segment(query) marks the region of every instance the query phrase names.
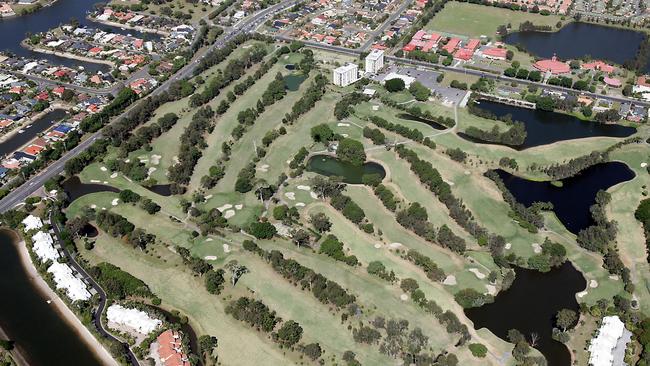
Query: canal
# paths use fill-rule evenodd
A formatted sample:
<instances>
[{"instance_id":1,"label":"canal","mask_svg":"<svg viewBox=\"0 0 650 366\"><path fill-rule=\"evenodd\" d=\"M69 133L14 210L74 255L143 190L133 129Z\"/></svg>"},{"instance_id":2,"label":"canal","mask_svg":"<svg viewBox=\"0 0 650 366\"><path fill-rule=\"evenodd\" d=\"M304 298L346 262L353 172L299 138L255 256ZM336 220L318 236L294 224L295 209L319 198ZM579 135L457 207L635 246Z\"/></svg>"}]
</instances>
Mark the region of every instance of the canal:
<instances>
[{"instance_id":1,"label":"canal","mask_svg":"<svg viewBox=\"0 0 650 366\"><path fill-rule=\"evenodd\" d=\"M500 117L510 115L513 121L519 121L525 124L527 135L522 145L516 146L517 149L524 149L549 144L561 141L592 137L610 137L621 138L628 137L636 133L636 128L613 124L606 124L595 122L585 121L568 114L524 108L486 100L480 100L479 108ZM503 122L501 129L509 128ZM477 142L476 139L470 139Z\"/></svg>"},{"instance_id":2,"label":"canal","mask_svg":"<svg viewBox=\"0 0 650 366\"><path fill-rule=\"evenodd\" d=\"M32 51L21 46L21 42L31 34L43 32L69 22L73 19L77 20L81 26L85 26L102 29L121 34L129 34L146 39L156 39L156 35L143 33L133 30L124 30L90 21L86 18L87 14L98 1L94 0L57 0L54 4L27 15L4 19L0 19L0 41L0 50L10 52L15 55L40 60L45 59L56 65L62 65L73 68L81 66L90 71L110 72L110 66L104 64L85 62L63 57Z\"/></svg>"},{"instance_id":3,"label":"canal","mask_svg":"<svg viewBox=\"0 0 650 366\"><path fill-rule=\"evenodd\" d=\"M54 109L39 118L27 126L16 127L16 131L9 132L12 134L7 140L0 142L0 156L4 156L11 154L46 130L51 127L57 122L63 119L66 115L66 111L62 109Z\"/></svg>"},{"instance_id":4,"label":"canal","mask_svg":"<svg viewBox=\"0 0 650 366\"><path fill-rule=\"evenodd\" d=\"M3 299L0 303L0 326L15 343L16 347L27 360L31 366L101 365L100 361L80 338L73 328L65 322L53 305L47 303L47 299L38 290L23 267L17 250L11 241L15 239L11 232L2 229L0 233L0 289Z\"/></svg>"}]
</instances>

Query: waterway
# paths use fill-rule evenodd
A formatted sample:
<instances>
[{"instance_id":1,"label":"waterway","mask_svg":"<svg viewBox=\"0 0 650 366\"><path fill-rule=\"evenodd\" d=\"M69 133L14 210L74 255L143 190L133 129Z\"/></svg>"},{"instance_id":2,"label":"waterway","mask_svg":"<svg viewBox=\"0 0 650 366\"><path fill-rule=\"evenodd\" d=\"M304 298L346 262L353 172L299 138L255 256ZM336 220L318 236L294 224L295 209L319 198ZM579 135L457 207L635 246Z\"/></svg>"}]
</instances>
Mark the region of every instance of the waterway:
<instances>
[{"instance_id":1,"label":"waterway","mask_svg":"<svg viewBox=\"0 0 650 366\"><path fill-rule=\"evenodd\" d=\"M591 213L590 208L595 202L596 193L600 190L605 190L619 183L633 179L635 174L627 165L621 162L608 162L595 165L584 170L575 176L562 180L562 187L557 187L549 182L533 181L518 177L502 170L496 170L506 186L518 201L528 207L535 202L551 202L554 207L554 212L567 229L575 234L594 223Z\"/></svg>"},{"instance_id":2,"label":"waterway","mask_svg":"<svg viewBox=\"0 0 650 366\"><path fill-rule=\"evenodd\" d=\"M522 149L549 144L560 141L592 137L610 137L621 138L628 137L636 133L636 128L614 124L607 124L585 121L571 115L534 109L523 108L485 100L480 100L479 108L490 112L499 117L511 115L513 121L521 121L526 125L527 136L522 145L517 146L517 149Z\"/></svg>"},{"instance_id":3,"label":"waterway","mask_svg":"<svg viewBox=\"0 0 650 366\"><path fill-rule=\"evenodd\" d=\"M0 156L4 156L11 154L49 128L61 120L66 116L66 111L62 109L53 109L52 111L48 112L27 126L16 126L15 131L8 132L12 134L7 140L0 143ZM22 129L22 133L17 132Z\"/></svg>"},{"instance_id":4,"label":"waterway","mask_svg":"<svg viewBox=\"0 0 650 366\"><path fill-rule=\"evenodd\" d=\"M488 328L492 333L507 341L507 332L511 329L516 329L523 333L529 342L533 333L537 334L539 339L535 347L545 356L550 366L571 366L571 359L569 351L563 344L552 339L552 330L554 326L554 317L560 309L570 309L578 312L579 306L575 297L576 293L586 288L586 279L567 261L562 266L553 269L547 273L521 268L516 268L516 279L509 289L498 294L494 302L478 308L465 309L465 313L474 323L475 329Z\"/></svg>"},{"instance_id":5,"label":"waterway","mask_svg":"<svg viewBox=\"0 0 650 366\"><path fill-rule=\"evenodd\" d=\"M374 162L365 162L362 166L358 166L342 161L335 157L327 155L313 155L308 161L306 165L307 171L313 172L327 176L339 176L343 178L343 182L350 184L361 184L363 175L372 174L378 174L382 179L386 176L386 172L382 165Z\"/></svg>"},{"instance_id":6,"label":"waterway","mask_svg":"<svg viewBox=\"0 0 650 366\"><path fill-rule=\"evenodd\" d=\"M86 19L87 12L93 9L96 0L58 0L54 4L27 15L3 19L0 19L0 50L10 52L16 55L40 60L45 59L56 65L62 65L74 68L81 66L90 71L97 71L110 72L110 66L103 64L87 62L37 52L24 48L20 44L28 35L47 31L62 24L68 23L72 19L78 20L81 26L85 26L102 29L121 34L129 34L146 39L154 39L159 36L139 32L134 30L126 30L97 23Z\"/></svg>"},{"instance_id":7,"label":"waterway","mask_svg":"<svg viewBox=\"0 0 650 366\"><path fill-rule=\"evenodd\" d=\"M119 189L111 186L97 183L82 183L78 176L74 176L62 182L62 187L68 197L70 203L81 197L88 194L100 192L110 192L119 193L120 191Z\"/></svg>"},{"instance_id":8,"label":"waterway","mask_svg":"<svg viewBox=\"0 0 650 366\"><path fill-rule=\"evenodd\" d=\"M437 130L444 130L448 128L434 121L413 115L409 113L401 113L397 114L398 118L422 123L427 125Z\"/></svg>"},{"instance_id":9,"label":"waterway","mask_svg":"<svg viewBox=\"0 0 650 366\"><path fill-rule=\"evenodd\" d=\"M602 59L619 64L634 59L637 51L644 38L644 34L637 31L587 23L574 22L566 25L557 32L543 32L531 31L510 33L503 38L505 42L512 45L520 45L533 55L545 58L550 58L555 54L562 60L575 59L580 59L588 55L595 59Z\"/></svg>"},{"instance_id":10,"label":"waterway","mask_svg":"<svg viewBox=\"0 0 650 366\"><path fill-rule=\"evenodd\" d=\"M0 303L0 326L27 360L30 366L97 365L102 364L88 346L83 343L73 328L65 322L53 305L47 303L47 300L33 284L23 266L16 248L13 244L14 236L9 231L1 230L0 235L0 293L3 299Z\"/></svg>"}]
</instances>

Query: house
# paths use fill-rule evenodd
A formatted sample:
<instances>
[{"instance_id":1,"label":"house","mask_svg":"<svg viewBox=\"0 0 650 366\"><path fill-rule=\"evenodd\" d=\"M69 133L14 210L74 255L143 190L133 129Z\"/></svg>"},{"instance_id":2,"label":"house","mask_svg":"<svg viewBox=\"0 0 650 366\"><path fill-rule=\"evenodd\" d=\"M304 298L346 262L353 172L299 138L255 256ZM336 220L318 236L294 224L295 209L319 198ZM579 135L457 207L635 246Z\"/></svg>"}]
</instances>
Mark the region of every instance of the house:
<instances>
[{"instance_id":1,"label":"house","mask_svg":"<svg viewBox=\"0 0 650 366\"><path fill-rule=\"evenodd\" d=\"M189 360L183 352L182 347L181 336L178 331L166 330L158 336L157 340L158 346L158 356L161 362L165 366L190 366Z\"/></svg>"},{"instance_id":2,"label":"house","mask_svg":"<svg viewBox=\"0 0 650 366\"><path fill-rule=\"evenodd\" d=\"M503 48L490 47L482 51L481 52L481 56L484 58L496 60L506 60L507 58L507 49Z\"/></svg>"},{"instance_id":3,"label":"house","mask_svg":"<svg viewBox=\"0 0 650 366\"><path fill-rule=\"evenodd\" d=\"M554 56L550 59L540 60L533 64L533 67L540 71L544 72L548 72L552 74L552 75L556 75L565 74L570 72L570 66L566 63L558 60L556 56Z\"/></svg>"},{"instance_id":4,"label":"house","mask_svg":"<svg viewBox=\"0 0 650 366\"><path fill-rule=\"evenodd\" d=\"M449 53L453 53L453 51L457 48L461 41L459 38L451 38L442 48L448 52Z\"/></svg>"},{"instance_id":5,"label":"house","mask_svg":"<svg viewBox=\"0 0 650 366\"><path fill-rule=\"evenodd\" d=\"M598 71L601 71L605 73L612 73L616 71L615 67L606 63L602 61L593 61L595 62L586 63L582 64L581 67L582 69Z\"/></svg>"},{"instance_id":6,"label":"house","mask_svg":"<svg viewBox=\"0 0 650 366\"><path fill-rule=\"evenodd\" d=\"M65 88L61 86L54 88L52 91L53 94L59 98L62 98L64 91L65 93Z\"/></svg>"}]
</instances>

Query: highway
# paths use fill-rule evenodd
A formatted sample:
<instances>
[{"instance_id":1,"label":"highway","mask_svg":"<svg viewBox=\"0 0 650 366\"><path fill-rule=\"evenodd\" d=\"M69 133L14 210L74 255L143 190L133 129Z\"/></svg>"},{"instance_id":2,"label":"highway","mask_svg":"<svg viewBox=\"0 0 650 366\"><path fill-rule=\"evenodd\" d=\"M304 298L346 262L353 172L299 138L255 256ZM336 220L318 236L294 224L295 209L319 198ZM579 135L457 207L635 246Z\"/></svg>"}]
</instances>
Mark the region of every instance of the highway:
<instances>
[{"instance_id":1,"label":"highway","mask_svg":"<svg viewBox=\"0 0 650 366\"><path fill-rule=\"evenodd\" d=\"M279 3L262 10L254 14L241 22L239 27L230 30L222 35L212 46L199 50L194 56L192 60L175 74L149 94L153 96L158 95L169 88L173 82L192 76L200 60L211 50L217 48L221 48L228 42L238 35L244 33L251 32L264 22L272 15L303 1L301 0L284 0ZM77 146L65 154L59 159L15 189L6 196L0 200L0 212L6 212L14 207L41 187L48 180L63 172L66 162L83 152L98 139L102 138L101 129L84 140ZM121 114L113 118L114 121L127 115L132 108L147 99L141 99L135 103Z\"/></svg>"},{"instance_id":2,"label":"highway","mask_svg":"<svg viewBox=\"0 0 650 366\"><path fill-rule=\"evenodd\" d=\"M428 62L409 59L401 57L391 56L385 56L385 60L400 64L405 64L419 67L425 69L440 71L446 71L460 73L509 82L515 82L519 84L529 85L533 85L550 90L566 92L577 93L596 98L617 102L627 103L628 102L647 107L650 107L650 102L633 98L605 95L558 86L545 84L541 82L537 82L525 80L494 74L479 70L434 64ZM363 52L359 49L351 49L340 46L336 46L312 41L301 41L308 47L347 55L355 57L359 57ZM286 42L290 42L294 40L284 36L275 36L275 39Z\"/></svg>"}]
</instances>

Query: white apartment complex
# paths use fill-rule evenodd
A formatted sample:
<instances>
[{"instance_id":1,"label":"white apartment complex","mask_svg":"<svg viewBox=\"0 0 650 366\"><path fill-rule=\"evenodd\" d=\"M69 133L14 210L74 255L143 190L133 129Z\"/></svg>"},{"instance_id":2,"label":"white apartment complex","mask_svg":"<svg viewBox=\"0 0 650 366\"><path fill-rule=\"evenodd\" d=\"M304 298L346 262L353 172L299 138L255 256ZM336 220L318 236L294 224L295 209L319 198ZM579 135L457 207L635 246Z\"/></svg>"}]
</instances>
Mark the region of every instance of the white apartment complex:
<instances>
[{"instance_id":1,"label":"white apartment complex","mask_svg":"<svg viewBox=\"0 0 650 366\"><path fill-rule=\"evenodd\" d=\"M343 66L337 68L333 70L333 83L338 86L343 87L351 84L355 82L359 79L358 74L358 65L351 63L350 64Z\"/></svg>"},{"instance_id":2,"label":"white apartment complex","mask_svg":"<svg viewBox=\"0 0 650 366\"><path fill-rule=\"evenodd\" d=\"M365 73L376 73L383 68L384 64L384 50L373 49L368 55L365 59Z\"/></svg>"}]
</instances>

